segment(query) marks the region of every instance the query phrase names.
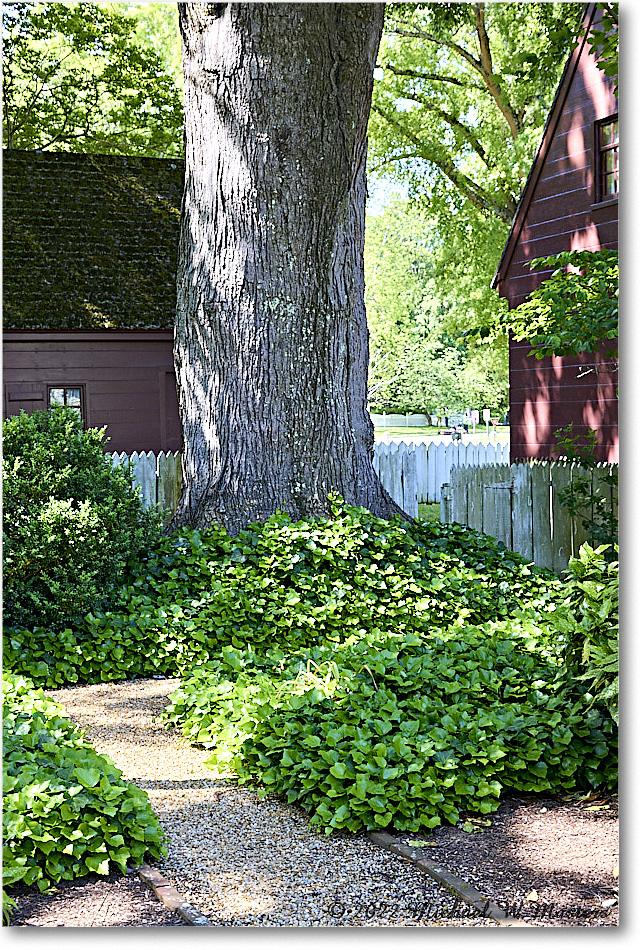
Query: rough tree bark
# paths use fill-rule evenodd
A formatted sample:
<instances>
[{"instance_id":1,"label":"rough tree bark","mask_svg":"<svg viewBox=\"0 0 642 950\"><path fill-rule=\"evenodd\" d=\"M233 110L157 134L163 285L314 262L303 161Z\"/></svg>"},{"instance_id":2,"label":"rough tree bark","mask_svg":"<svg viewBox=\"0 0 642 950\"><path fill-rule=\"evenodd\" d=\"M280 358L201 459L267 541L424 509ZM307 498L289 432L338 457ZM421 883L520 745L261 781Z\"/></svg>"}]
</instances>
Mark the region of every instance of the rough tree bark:
<instances>
[{"instance_id":1,"label":"rough tree bark","mask_svg":"<svg viewBox=\"0 0 642 950\"><path fill-rule=\"evenodd\" d=\"M175 363L183 434L183 495L171 527L220 523L232 533L281 509L296 518L329 514L328 492L337 491L348 501L387 517L400 510L382 488L373 468L373 430L366 404L368 338L364 303L363 248L366 187L366 135L375 60L383 24L383 4L179 3L185 80L185 123L186 175L178 269Z\"/></svg>"}]
</instances>

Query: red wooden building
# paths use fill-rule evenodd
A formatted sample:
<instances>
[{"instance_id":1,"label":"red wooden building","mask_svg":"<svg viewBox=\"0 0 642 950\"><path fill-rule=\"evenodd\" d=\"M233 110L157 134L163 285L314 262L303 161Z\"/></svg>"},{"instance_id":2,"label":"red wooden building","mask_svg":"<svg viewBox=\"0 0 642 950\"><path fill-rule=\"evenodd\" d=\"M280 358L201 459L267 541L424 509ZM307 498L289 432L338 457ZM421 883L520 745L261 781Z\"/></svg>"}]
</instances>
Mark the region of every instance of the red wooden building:
<instances>
[{"instance_id":1,"label":"red wooden building","mask_svg":"<svg viewBox=\"0 0 642 950\"><path fill-rule=\"evenodd\" d=\"M611 80L606 78L589 51L585 33L598 14L593 3L586 8L583 36L566 65L493 285L514 309L545 279L547 271L531 272L530 260L569 250L618 249L618 103ZM551 457L555 450L555 431L573 422L575 432L597 430L599 458L604 461L618 461L617 380L612 363L599 354L539 360L529 356L530 344L510 341L510 389L511 459Z\"/></svg>"},{"instance_id":2,"label":"red wooden building","mask_svg":"<svg viewBox=\"0 0 642 950\"><path fill-rule=\"evenodd\" d=\"M87 426L106 427L110 451L178 451L182 446L173 362L173 328L175 312L175 278L184 167L182 161L113 156L17 151L3 152L3 404L4 417L63 403L76 407Z\"/></svg>"}]
</instances>

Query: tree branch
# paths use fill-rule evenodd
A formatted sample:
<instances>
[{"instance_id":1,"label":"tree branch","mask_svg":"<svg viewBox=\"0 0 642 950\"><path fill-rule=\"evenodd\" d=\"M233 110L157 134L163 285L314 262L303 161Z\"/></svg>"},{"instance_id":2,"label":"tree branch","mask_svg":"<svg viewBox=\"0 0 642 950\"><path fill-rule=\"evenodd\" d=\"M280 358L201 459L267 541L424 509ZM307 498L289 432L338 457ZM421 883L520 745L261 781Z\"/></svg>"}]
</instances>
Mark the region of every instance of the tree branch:
<instances>
[{"instance_id":1,"label":"tree branch","mask_svg":"<svg viewBox=\"0 0 642 950\"><path fill-rule=\"evenodd\" d=\"M458 130L479 156L485 164L489 167L485 150L470 128L465 125L458 119L435 104L430 100L420 94L413 94L405 98L419 102L425 109L433 112L440 116L444 121L454 129Z\"/></svg>"},{"instance_id":2,"label":"tree branch","mask_svg":"<svg viewBox=\"0 0 642 950\"><path fill-rule=\"evenodd\" d=\"M451 40L441 39L422 30L415 30L395 28L392 32L398 35L410 38L423 39L436 45L446 47L462 58L480 74L487 89L507 123L513 139L517 138L521 129L515 110L504 101L503 95L492 72L492 60L489 41L485 28L484 3L475 5L475 13L476 29L480 43L481 59L477 59L463 47Z\"/></svg>"},{"instance_id":3,"label":"tree branch","mask_svg":"<svg viewBox=\"0 0 642 950\"><path fill-rule=\"evenodd\" d=\"M408 69L401 69L387 62L385 65L378 64L378 68L386 69L398 76L406 76L423 80L450 83L464 89L474 89L477 91L483 91L483 87L475 84L465 83L455 77L447 76L431 73L424 73L416 70Z\"/></svg>"},{"instance_id":4,"label":"tree branch","mask_svg":"<svg viewBox=\"0 0 642 950\"><path fill-rule=\"evenodd\" d=\"M489 195L474 181L458 169L452 161L444 156L439 156L427 147L427 143L422 141L399 123L397 119L391 116L378 106L373 105L373 110L398 130L415 145L417 151L414 157L420 157L432 163L442 171L461 193L480 209L490 212L508 224L512 223L517 204L511 198L507 198L504 204L499 203L495 198Z\"/></svg>"}]
</instances>

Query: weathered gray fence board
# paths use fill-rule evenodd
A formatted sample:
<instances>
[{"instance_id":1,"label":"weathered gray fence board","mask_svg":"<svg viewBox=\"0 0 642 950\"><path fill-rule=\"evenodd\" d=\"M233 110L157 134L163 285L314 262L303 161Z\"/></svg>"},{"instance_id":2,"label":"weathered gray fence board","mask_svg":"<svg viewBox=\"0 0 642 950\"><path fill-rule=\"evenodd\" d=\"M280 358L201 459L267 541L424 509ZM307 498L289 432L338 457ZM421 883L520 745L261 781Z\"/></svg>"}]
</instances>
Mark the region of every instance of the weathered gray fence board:
<instances>
[{"instance_id":1,"label":"weathered gray fence board","mask_svg":"<svg viewBox=\"0 0 642 950\"><path fill-rule=\"evenodd\" d=\"M449 520L453 523L467 525L467 494L466 471L461 468L456 468L451 471L450 482L450 516Z\"/></svg>"},{"instance_id":2,"label":"weathered gray fence board","mask_svg":"<svg viewBox=\"0 0 642 950\"><path fill-rule=\"evenodd\" d=\"M417 466L416 461L416 455L412 447L403 444L403 450L401 456L403 499L402 509L409 515L415 519L418 515Z\"/></svg>"},{"instance_id":3,"label":"weathered gray fence board","mask_svg":"<svg viewBox=\"0 0 642 950\"><path fill-rule=\"evenodd\" d=\"M561 505L556 494L567 488L571 482L571 474L570 465L562 463L551 464L551 481L553 494L552 513L553 522L552 531L552 569L558 573L564 571L568 565L569 556L572 550L573 521L566 506Z\"/></svg>"},{"instance_id":4,"label":"weathered gray fence board","mask_svg":"<svg viewBox=\"0 0 642 950\"><path fill-rule=\"evenodd\" d=\"M414 445L414 451L416 466L417 488L417 501L423 503L427 502L428 498L428 447L425 443L421 442Z\"/></svg>"},{"instance_id":5,"label":"weathered gray fence board","mask_svg":"<svg viewBox=\"0 0 642 950\"><path fill-rule=\"evenodd\" d=\"M157 502L160 507L174 512L179 503L182 486L182 476L181 457L179 453L167 453L161 452L158 457L158 485Z\"/></svg>"},{"instance_id":6,"label":"weathered gray fence board","mask_svg":"<svg viewBox=\"0 0 642 950\"><path fill-rule=\"evenodd\" d=\"M572 556L577 556L579 549L583 543L589 541L589 534L588 527L583 524L581 518L573 518L572 551ZM584 483L588 482L588 490L590 491L591 476L579 464L575 463L571 465L571 484L576 487L580 483Z\"/></svg>"},{"instance_id":7,"label":"weathered gray fence board","mask_svg":"<svg viewBox=\"0 0 642 950\"><path fill-rule=\"evenodd\" d=\"M483 491L482 468L475 466L474 468L461 470L465 472L469 473L468 494L468 526L477 531L483 531Z\"/></svg>"},{"instance_id":8,"label":"weathered gray fence board","mask_svg":"<svg viewBox=\"0 0 642 950\"><path fill-rule=\"evenodd\" d=\"M533 465L531 471L533 510L533 560L536 565L546 567L552 567L552 530L550 468L544 465Z\"/></svg>"},{"instance_id":9,"label":"weathered gray fence board","mask_svg":"<svg viewBox=\"0 0 642 950\"><path fill-rule=\"evenodd\" d=\"M493 487L495 498L495 512L496 524L494 536L509 548L512 548L512 500L511 496L512 488L510 477L510 465L495 465L498 480Z\"/></svg>"},{"instance_id":10,"label":"weathered gray fence board","mask_svg":"<svg viewBox=\"0 0 642 950\"><path fill-rule=\"evenodd\" d=\"M533 559L533 504L531 490L531 473L532 467L529 463L514 464L510 468L513 487L512 505L512 549L526 558L530 561Z\"/></svg>"}]
</instances>

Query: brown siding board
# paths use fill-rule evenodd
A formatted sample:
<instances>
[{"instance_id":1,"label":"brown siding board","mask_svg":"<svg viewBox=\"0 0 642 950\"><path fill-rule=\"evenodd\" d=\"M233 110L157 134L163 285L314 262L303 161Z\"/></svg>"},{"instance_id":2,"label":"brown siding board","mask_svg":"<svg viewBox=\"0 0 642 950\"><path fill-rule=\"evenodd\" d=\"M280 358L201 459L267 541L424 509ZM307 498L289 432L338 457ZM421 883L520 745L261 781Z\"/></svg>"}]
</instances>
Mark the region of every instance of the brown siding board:
<instances>
[{"instance_id":1,"label":"brown siding board","mask_svg":"<svg viewBox=\"0 0 642 950\"><path fill-rule=\"evenodd\" d=\"M132 338L125 334L94 333L89 335L47 332L29 335L7 332L4 338L5 415L23 408L27 411L45 407L46 403L8 401L8 391L40 387L46 392L46 386L58 383L79 383L85 386L87 401L86 423L99 428L107 426L110 451L124 452L145 451L179 451L182 443L173 365L173 335L169 332L162 335L138 333Z\"/></svg>"}]
</instances>

